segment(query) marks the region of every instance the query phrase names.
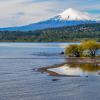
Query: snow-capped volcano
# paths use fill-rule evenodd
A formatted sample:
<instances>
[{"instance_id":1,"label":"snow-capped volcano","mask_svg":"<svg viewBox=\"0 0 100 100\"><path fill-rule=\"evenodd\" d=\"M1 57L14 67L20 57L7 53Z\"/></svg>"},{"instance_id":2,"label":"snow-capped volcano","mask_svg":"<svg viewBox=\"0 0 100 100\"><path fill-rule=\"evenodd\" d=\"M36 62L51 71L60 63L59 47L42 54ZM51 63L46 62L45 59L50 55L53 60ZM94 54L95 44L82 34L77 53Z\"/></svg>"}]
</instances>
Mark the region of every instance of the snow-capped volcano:
<instances>
[{"instance_id":1,"label":"snow-capped volcano","mask_svg":"<svg viewBox=\"0 0 100 100\"><path fill-rule=\"evenodd\" d=\"M58 18L62 20L93 20L92 17L91 18L89 14L85 12L81 12L77 10L75 10L71 8L68 9L58 15Z\"/></svg>"},{"instance_id":2,"label":"snow-capped volcano","mask_svg":"<svg viewBox=\"0 0 100 100\"><path fill-rule=\"evenodd\" d=\"M17 27L12 27L4 28L0 28L0 30L5 31L3 30L13 31L17 31L15 30L22 31L26 31L35 30L49 28L53 28L66 26L70 26L84 24L98 23L99 21L98 22L93 18L92 17L92 16L85 12L78 11L71 8L68 9L54 17L51 18L47 20L36 23L31 24L23 26Z\"/></svg>"}]
</instances>

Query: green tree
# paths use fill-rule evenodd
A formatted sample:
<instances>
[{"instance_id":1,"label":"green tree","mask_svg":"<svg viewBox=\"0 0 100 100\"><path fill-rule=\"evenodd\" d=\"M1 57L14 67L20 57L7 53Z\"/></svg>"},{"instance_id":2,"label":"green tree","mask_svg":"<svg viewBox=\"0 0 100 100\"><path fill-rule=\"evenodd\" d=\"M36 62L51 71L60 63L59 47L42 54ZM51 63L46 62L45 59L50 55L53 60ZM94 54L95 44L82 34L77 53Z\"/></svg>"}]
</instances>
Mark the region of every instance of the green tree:
<instances>
[{"instance_id":1,"label":"green tree","mask_svg":"<svg viewBox=\"0 0 100 100\"><path fill-rule=\"evenodd\" d=\"M65 54L67 54L69 56L80 57L82 55L83 51L83 49L81 45L71 44L73 45L69 45L65 50Z\"/></svg>"},{"instance_id":2,"label":"green tree","mask_svg":"<svg viewBox=\"0 0 100 100\"><path fill-rule=\"evenodd\" d=\"M96 52L100 49L100 44L94 40L87 40L89 41L85 41L81 43L81 44L85 51L87 51L85 50L89 51L89 55L92 57L95 57L96 56Z\"/></svg>"}]
</instances>

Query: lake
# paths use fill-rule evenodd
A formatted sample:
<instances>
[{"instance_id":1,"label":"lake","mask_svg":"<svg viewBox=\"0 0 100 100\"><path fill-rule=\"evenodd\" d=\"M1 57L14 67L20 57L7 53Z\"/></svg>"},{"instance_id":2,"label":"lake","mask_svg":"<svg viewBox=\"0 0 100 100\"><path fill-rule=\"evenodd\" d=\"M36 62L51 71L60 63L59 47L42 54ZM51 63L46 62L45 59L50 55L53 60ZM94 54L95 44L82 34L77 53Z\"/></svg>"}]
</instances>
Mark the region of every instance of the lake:
<instances>
[{"instance_id":1,"label":"lake","mask_svg":"<svg viewBox=\"0 0 100 100\"><path fill-rule=\"evenodd\" d=\"M65 63L66 61L65 56L60 54L64 49L67 46L73 43L0 43L0 100L99 100L100 98L100 75L98 74L100 71L100 64L96 65L91 65L87 64L83 65L71 64L66 64L63 66L57 67L56 69L47 67L57 64ZM83 77L67 77L67 75L79 75ZM48 71L36 71L39 69L45 68L43 67L47 68ZM56 73L58 75L52 75L48 72ZM84 77L87 76L88 74L88 77ZM89 69L86 68L91 68Z\"/></svg>"}]
</instances>

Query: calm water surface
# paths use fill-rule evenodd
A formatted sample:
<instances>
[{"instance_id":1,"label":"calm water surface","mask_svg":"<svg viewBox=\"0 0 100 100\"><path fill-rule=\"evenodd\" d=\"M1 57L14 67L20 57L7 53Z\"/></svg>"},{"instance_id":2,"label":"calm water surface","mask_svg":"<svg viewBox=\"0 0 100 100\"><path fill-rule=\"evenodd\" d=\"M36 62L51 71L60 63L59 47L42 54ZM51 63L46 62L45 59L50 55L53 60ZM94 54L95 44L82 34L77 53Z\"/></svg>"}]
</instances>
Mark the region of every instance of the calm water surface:
<instances>
[{"instance_id":1,"label":"calm water surface","mask_svg":"<svg viewBox=\"0 0 100 100\"><path fill-rule=\"evenodd\" d=\"M100 94L99 96L100 90L100 78L99 76L83 77L66 77L52 76L48 76L48 73L42 74L40 72L34 71L35 69L53 65L62 63L66 61L64 57L65 56L60 55L60 51L61 52L64 50L65 46L69 44L70 43L0 43L0 100L99 100L100 98ZM58 79L58 81L53 81L53 79Z\"/></svg>"},{"instance_id":2,"label":"calm water surface","mask_svg":"<svg viewBox=\"0 0 100 100\"><path fill-rule=\"evenodd\" d=\"M38 68L38 70L36 70L42 73L47 73L49 75L54 76L58 76L73 77L85 77L96 76L100 76L100 64L98 63L79 63L81 64L77 63L65 63L67 64L62 64L61 66L61 64L57 66L53 66L49 67Z\"/></svg>"}]
</instances>

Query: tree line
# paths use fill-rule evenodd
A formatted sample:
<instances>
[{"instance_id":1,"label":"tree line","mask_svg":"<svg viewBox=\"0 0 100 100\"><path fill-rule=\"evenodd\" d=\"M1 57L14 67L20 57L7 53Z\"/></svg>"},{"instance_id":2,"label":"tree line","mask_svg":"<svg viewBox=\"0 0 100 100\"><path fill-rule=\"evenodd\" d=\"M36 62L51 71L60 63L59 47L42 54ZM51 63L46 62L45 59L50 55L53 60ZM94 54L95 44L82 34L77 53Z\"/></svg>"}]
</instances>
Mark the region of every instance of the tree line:
<instances>
[{"instance_id":1,"label":"tree line","mask_svg":"<svg viewBox=\"0 0 100 100\"><path fill-rule=\"evenodd\" d=\"M89 39L94 39L98 41L100 41L100 25L99 23L97 24L86 24L74 26L61 27L57 28L52 28L40 30L32 31L0 31L0 41L7 42L5 41L12 42L59 42L74 41L79 41Z\"/></svg>"}]
</instances>

